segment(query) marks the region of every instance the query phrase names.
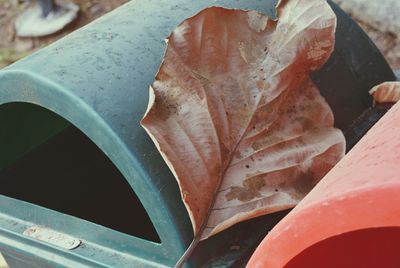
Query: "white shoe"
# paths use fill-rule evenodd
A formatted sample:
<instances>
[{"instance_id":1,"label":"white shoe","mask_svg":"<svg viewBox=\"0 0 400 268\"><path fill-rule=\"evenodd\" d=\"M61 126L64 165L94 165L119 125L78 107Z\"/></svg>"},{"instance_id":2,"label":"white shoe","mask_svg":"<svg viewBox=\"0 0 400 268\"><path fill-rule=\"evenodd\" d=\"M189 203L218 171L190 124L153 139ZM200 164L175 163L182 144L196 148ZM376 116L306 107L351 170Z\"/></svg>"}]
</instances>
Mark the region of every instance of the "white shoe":
<instances>
[{"instance_id":1,"label":"white shoe","mask_svg":"<svg viewBox=\"0 0 400 268\"><path fill-rule=\"evenodd\" d=\"M36 4L29 8L17 18L15 24L16 34L21 37L36 37L49 35L54 33L64 28L68 24L77 18L79 8L76 4L69 2L57 2L55 10L51 12L45 17L42 16L42 11L39 5Z\"/></svg>"}]
</instances>

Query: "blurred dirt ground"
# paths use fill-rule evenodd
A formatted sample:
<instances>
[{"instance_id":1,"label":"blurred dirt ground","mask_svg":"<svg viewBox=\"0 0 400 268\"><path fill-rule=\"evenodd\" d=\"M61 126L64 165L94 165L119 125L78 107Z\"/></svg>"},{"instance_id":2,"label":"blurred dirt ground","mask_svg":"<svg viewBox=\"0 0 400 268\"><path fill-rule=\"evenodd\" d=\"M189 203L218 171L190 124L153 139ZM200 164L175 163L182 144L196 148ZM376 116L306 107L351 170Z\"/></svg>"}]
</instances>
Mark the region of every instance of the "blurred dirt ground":
<instances>
[{"instance_id":1,"label":"blurred dirt ground","mask_svg":"<svg viewBox=\"0 0 400 268\"><path fill-rule=\"evenodd\" d=\"M400 0L381 0L377 1L369 0L334 0L337 4L359 24L374 42L383 54L393 69L400 69Z\"/></svg>"},{"instance_id":2,"label":"blurred dirt ground","mask_svg":"<svg viewBox=\"0 0 400 268\"><path fill-rule=\"evenodd\" d=\"M394 70L400 69L400 35L396 36L394 33L388 32L382 32L375 28L363 22L357 21L358 23L369 36L384 56L388 62ZM399 18L400 20L400 13Z\"/></svg>"},{"instance_id":3,"label":"blurred dirt ground","mask_svg":"<svg viewBox=\"0 0 400 268\"><path fill-rule=\"evenodd\" d=\"M49 44L64 36L72 31L77 29L128 1L129 0L72 0L81 7L78 19L69 25L63 30L55 34L49 36L38 38L20 38L16 36L14 28L14 22L16 18L23 10L27 8L31 1L13 0L0 0L0 68L1 68L23 57L30 54L36 50Z\"/></svg>"},{"instance_id":4,"label":"blurred dirt ground","mask_svg":"<svg viewBox=\"0 0 400 268\"><path fill-rule=\"evenodd\" d=\"M14 24L15 18L29 5L29 1L17 0L0 0L0 68L5 66L64 36L74 30L84 25L124 3L129 0L72 0L80 6L80 11L79 18L64 30L52 35L40 38L20 38L15 35ZM358 22L364 30L365 30L381 51L393 69L400 69L400 36L389 32L383 32L376 28L368 24L368 22L358 20ZM337 0L339 4L345 0Z\"/></svg>"}]
</instances>

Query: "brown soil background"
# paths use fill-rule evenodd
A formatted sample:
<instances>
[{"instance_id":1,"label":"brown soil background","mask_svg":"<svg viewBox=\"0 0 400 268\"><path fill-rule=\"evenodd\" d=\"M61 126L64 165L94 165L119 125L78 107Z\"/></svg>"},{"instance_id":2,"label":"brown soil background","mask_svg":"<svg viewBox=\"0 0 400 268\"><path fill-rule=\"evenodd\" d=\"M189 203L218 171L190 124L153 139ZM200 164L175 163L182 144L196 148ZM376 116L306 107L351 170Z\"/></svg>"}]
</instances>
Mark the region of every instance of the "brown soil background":
<instances>
[{"instance_id":1,"label":"brown soil background","mask_svg":"<svg viewBox=\"0 0 400 268\"><path fill-rule=\"evenodd\" d=\"M23 38L17 37L14 28L14 23L17 16L30 5L26 2L17 0L0 0L0 68L5 66L55 41L73 31L83 26L119 6L128 0L74 0L73 2L80 6L79 18L63 30L55 34L49 36L38 38Z\"/></svg>"}]
</instances>

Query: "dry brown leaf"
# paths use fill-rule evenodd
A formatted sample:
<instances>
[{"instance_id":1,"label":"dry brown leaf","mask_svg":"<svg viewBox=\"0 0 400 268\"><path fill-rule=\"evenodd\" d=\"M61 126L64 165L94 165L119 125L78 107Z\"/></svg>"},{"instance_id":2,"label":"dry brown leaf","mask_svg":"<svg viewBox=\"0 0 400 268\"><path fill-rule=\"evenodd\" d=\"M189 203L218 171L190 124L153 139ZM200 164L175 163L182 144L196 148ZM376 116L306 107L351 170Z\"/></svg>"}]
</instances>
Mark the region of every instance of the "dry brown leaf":
<instances>
[{"instance_id":1,"label":"dry brown leaf","mask_svg":"<svg viewBox=\"0 0 400 268\"><path fill-rule=\"evenodd\" d=\"M336 16L324 0L292 0L279 2L277 9L277 22L256 11L231 10L218 7L207 8L178 26L169 37L165 57L154 82L150 88L150 100L148 110L142 121L143 126L151 137L178 181L183 199L191 218L196 237L204 239L240 221L295 206L344 154L344 138L340 130L333 128L333 116L329 106L321 96L309 77L310 71L318 69L328 58L333 50Z\"/></svg>"},{"instance_id":2,"label":"dry brown leaf","mask_svg":"<svg viewBox=\"0 0 400 268\"><path fill-rule=\"evenodd\" d=\"M380 103L391 103L396 102L400 100L400 82L384 82L372 88L369 92L373 97L375 102Z\"/></svg>"}]
</instances>

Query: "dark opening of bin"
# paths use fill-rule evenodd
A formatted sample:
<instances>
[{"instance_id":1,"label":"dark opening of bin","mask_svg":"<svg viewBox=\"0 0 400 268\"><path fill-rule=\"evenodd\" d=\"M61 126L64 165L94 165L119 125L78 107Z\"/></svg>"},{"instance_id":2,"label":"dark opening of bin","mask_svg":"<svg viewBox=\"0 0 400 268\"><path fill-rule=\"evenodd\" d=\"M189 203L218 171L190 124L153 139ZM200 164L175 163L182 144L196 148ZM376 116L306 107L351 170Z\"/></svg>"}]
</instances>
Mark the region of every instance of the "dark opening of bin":
<instances>
[{"instance_id":1,"label":"dark opening of bin","mask_svg":"<svg viewBox=\"0 0 400 268\"><path fill-rule=\"evenodd\" d=\"M123 176L103 152L82 132L62 118L48 110L32 104L22 103L11 103L0 106L0 194L28 202L96 223L124 233L159 243L160 239L141 203Z\"/></svg>"},{"instance_id":2,"label":"dark opening of bin","mask_svg":"<svg viewBox=\"0 0 400 268\"><path fill-rule=\"evenodd\" d=\"M378 268L382 267L389 268L396 268L400 267L399 243L400 239L400 227L382 227L380 228L372 228L355 231L332 237L322 241L306 249L290 261L284 268L296 268L301 267L314 268L318 268L322 267L327 268L353 268L357 267L368 268Z\"/></svg>"}]
</instances>

